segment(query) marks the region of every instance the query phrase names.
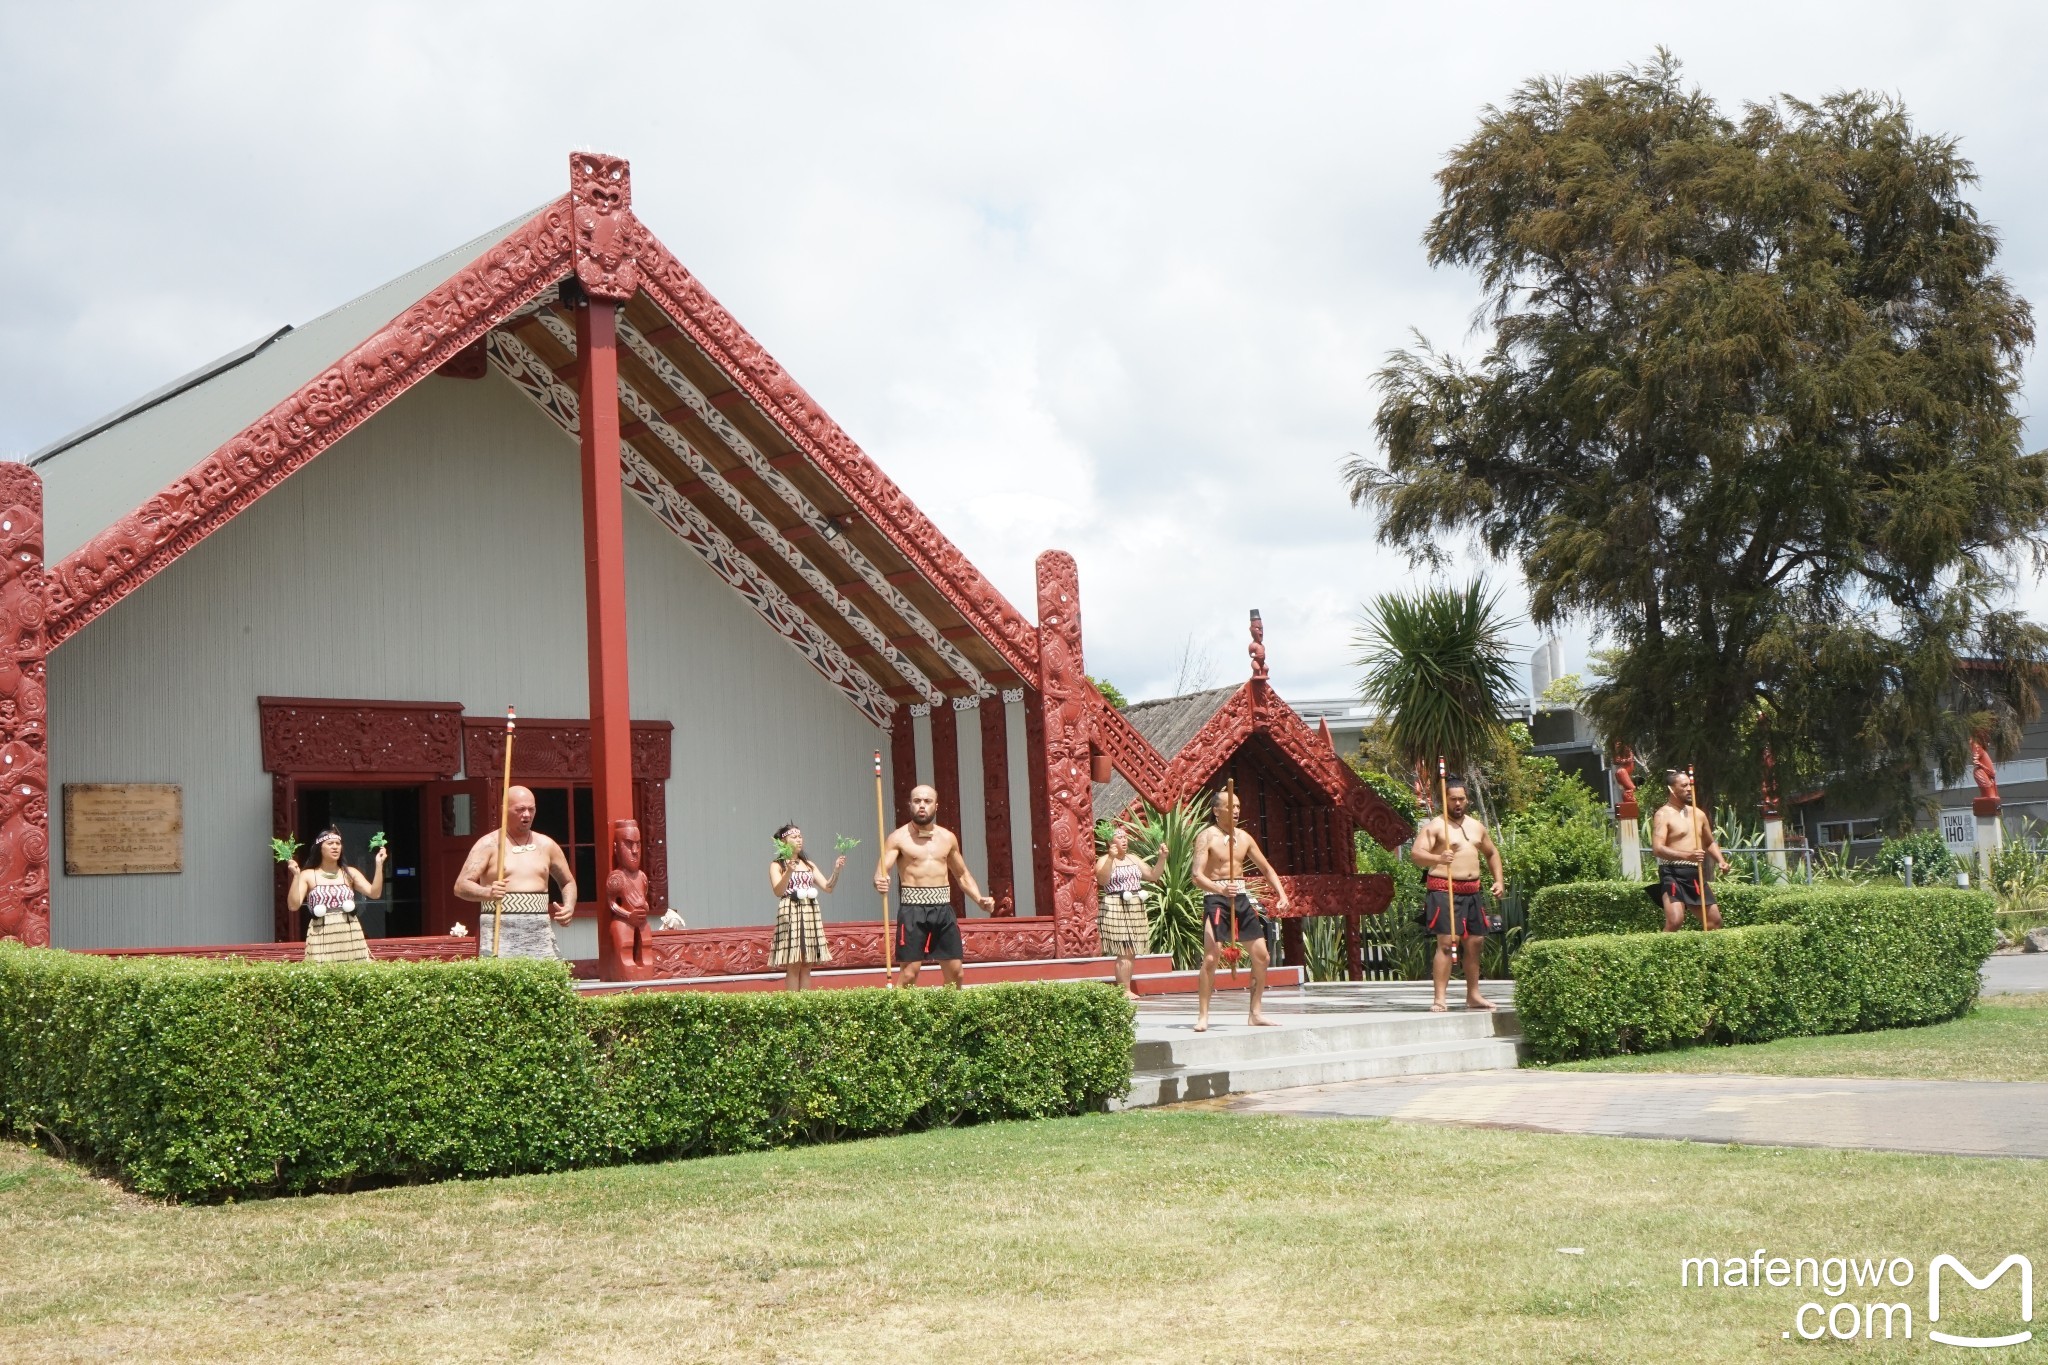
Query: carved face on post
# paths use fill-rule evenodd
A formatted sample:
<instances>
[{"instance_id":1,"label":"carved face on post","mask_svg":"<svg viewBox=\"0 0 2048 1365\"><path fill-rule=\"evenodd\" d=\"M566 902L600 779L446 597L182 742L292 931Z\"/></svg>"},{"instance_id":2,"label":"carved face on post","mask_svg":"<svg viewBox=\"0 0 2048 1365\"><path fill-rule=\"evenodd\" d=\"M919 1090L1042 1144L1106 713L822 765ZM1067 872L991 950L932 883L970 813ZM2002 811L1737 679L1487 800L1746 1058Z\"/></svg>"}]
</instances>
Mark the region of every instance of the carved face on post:
<instances>
[{"instance_id":1,"label":"carved face on post","mask_svg":"<svg viewBox=\"0 0 2048 1365\"><path fill-rule=\"evenodd\" d=\"M636 821L629 818L613 821L613 867L629 874L638 873L641 869L641 834Z\"/></svg>"}]
</instances>

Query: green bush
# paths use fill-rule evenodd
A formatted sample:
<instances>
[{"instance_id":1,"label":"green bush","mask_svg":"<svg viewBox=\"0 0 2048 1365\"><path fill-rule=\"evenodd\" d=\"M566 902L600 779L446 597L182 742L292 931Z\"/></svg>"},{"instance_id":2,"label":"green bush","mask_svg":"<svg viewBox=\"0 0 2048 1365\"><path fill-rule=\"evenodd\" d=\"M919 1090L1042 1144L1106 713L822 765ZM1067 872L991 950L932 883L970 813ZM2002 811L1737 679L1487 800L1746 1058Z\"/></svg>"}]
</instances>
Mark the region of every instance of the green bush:
<instances>
[{"instance_id":1,"label":"green bush","mask_svg":"<svg viewBox=\"0 0 2048 1365\"><path fill-rule=\"evenodd\" d=\"M1663 928L1663 910L1648 896L1649 887L1642 883L1614 880L1577 882L1543 888L1531 900L1526 914L1530 939L1550 939L1598 934L1654 932ZM1746 882L1709 882L1729 928L1752 922L1755 908L1768 898L1795 893L1803 889L1784 885L1761 886ZM1688 924L1697 925L1697 912L1689 912Z\"/></svg>"},{"instance_id":2,"label":"green bush","mask_svg":"<svg viewBox=\"0 0 2048 1365\"><path fill-rule=\"evenodd\" d=\"M1540 899L1547 937L1526 945L1516 959L1516 1007L1533 1057L1549 1061L1700 1043L1749 1042L1802 1034L1829 1034L1931 1023L1963 1014L1976 998L1979 968L1993 945L1993 898L1983 893L1940 889L1863 888L1833 889L1730 887L1723 907L1733 928L1717 934L1586 933L1585 926L1633 917L1622 892L1649 906L1634 884L1606 883Z\"/></svg>"},{"instance_id":3,"label":"green bush","mask_svg":"<svg viewBox=\"0 0 2048 1365\"><path fill-rule=\"evenodd\" d=\"M1911 857L1915 885L1926 886L1936 883L1952 883L1960 865L1938 831L1922 830L1906 836L1885 839L1873 862L1873 871L1878 875L1905 880L1905 858Z\"/></svg>"},{"instance_id":4,"label":"green bush","mask_svg":"<svg viewBox=\"0 0 2048 1365\"><path fill-rule=\"evenodd\" d=\"M0 1131L45 1140L155 1196L206 1199L516 1172L736 1150L985 1119L1046 1116L1095 1108L1128 1084L1131 1008L1112 987L1091 984L994 986L967 991L824 991L797 996L679 993L578 997L560 963L396 963L330 967L175 959L113 959L0 944Z\"/></svg>"}]
</instances>

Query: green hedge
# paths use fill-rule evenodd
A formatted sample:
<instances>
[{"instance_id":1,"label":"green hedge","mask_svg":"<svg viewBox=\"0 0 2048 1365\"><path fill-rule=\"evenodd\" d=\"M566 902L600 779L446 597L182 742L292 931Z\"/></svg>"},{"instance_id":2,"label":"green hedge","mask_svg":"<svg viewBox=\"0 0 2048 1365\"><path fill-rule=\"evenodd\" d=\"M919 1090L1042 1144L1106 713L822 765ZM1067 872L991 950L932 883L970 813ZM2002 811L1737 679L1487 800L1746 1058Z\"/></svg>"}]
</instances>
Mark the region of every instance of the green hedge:
<instances>
[{"instance_id":1,"label":"green hedge","mask_svg":"<svg viewBox=\"0 0 2048 1365\"><path fill-rule=\"evenodd\" d=\"M173 959L112 959L0 944L0 1130L43 1140L156 1196L202 1200L716 1153L986 1119L1049 1116L1093 1109L1128 1086L1132 1009L1115 988L1088 983L990 986L967 991L827 991L790 995L672 993L578 997L561 963L393 963L331 967Z\"/></svg>"},{"instance_id":2,"label":"green hedge","mask_svg":"<svg viewBox=\"0 0 2048 1365\"><path fill-rule=\"evenodd\" d=\"M1564 938L1596 934L1652 932L1662 930L1663 911L1650 900L1644 884L1621 880L1581 882L1545 887L1531 899L1526 916L1529 938ZM1808 888L1783 885L1763 886L1745 882L1709 882L1715 898L1721 908L1725 925L1732 927L1755 922L1755 910L1769 897L1810 893ZM1696 913L1687 922L1697 926Z\"/></svg>"},{"instance_id":3,"label":"green hedge","mask_svg":"<svg viewBox=\"0 0 2048 1365\"><path fill-rule=\"evenodd\" d=\"M1942 889L1730 887L1723 907L1732 928L1716 934L1638 932L1565 937L1561 929L1632 918L1624 892L1649 905L1633 883L1554 889L1584 894L1538 897L1550 937L1529 943L1516 958L1516 1007L1532 1056L1543 1061L1652 1050L1694 1043L1743 1042L1924 1024L1959 1016L1977 995L1979 969L1994 943L1994 901L1986 893Z\"/></svg>"}]
</instances>

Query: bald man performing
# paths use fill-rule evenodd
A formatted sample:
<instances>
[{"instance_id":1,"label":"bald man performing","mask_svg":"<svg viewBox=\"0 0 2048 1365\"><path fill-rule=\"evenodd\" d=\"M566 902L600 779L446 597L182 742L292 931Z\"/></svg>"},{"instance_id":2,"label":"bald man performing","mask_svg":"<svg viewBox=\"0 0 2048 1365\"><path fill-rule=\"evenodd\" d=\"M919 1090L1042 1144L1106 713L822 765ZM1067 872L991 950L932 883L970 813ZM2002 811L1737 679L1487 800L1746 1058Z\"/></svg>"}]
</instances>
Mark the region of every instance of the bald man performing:
<instances>
[{"instance_id":1,"label":"bald man performing","mask_svg":"<svg viewBox=\"0 0 2048 1365\"><path fill-rule=\"evenodd\" d=\"M477 840L456 881L454 891L457 898L483 906L477 933L479 956L491 956L494 944L490 926L490 903L502 901L502 941L495 946L498 957L558 958L551 922L569 924L577 902L577 890L571 866L558 843L532 828L537 807L534 793L522 786L513 786L509 793L505 859L502 871L497 868L498 831L494 830ZM562 884L562 901L550 904L550 878Z\"/></svg>"},{"instance_id":2,"label":"bald man performing","mask_svg":"<svg viewBox=\"0 0 2048 1365\"><path fill-rule=\"evenodd\" d=\"M956 879L966 895L986 912L994 910L994 898L983 893L965 865L957 835L935 823L939 797L933 787L919 784L910 795L911 821L892 832L884 843L873 882L878 893L887 895L891 869L900 871L899 917L896 933L895 955L900 967L900 985L915 985L924 962L939 962L947 987L961 986L963 949L959 926L950 902L950 883Z\"/></svg>"}]
</instances>

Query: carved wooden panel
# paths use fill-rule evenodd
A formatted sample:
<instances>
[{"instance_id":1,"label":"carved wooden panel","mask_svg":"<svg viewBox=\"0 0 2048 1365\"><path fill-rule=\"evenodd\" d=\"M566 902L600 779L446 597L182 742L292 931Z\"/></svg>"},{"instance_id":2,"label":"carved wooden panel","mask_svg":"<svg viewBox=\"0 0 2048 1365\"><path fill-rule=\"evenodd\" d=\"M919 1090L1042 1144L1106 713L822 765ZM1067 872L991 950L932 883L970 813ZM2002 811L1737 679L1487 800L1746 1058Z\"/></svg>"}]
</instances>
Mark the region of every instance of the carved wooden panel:
<instances>
[{"instance_id":1,"label":"carved wooden panel","mask_svg":"<svg viewBox=\"0 0 2048 1365\"><path fill-rule=\"evenodd\" d=\"M985 846L987 850L987 892L996 900L995 915L1005 917L1016 915L1006 707L1000 695L983 697L978 708L982 741L982 764L984 784Z\"/></svg>"},{"instance_id":2,"label":"carved wooden panel","mask_svg":"<svg viewBox=\"0 0 2048 1365\"><path fill-rule=\"evenodd\" d=\"M1077 566L1070 554L1049 550L1037 559L1039 634L1038 700L1045 738L1041 761L1046 781L1047 855L1051 867L1050 898L1060 956L1089 956L1096 948L1096 898L1089 738L1090 696L1100 696L1084 672Z\"/></svg>"},{"instance_id":3,"label":"carved wooden panel","mask_svg":"<svg viewBox=\"0 0 2048 1365\"><path fill-rule=\"evenodd\" d=\"M527 719L518 720L514 754L514 777L545 781L586 782L591 780L591 734L588 720ZM464 767L469 776L496 781L502 774L505 729L503 720L472 717L460 721ZM631 729L633 781L665 782L670 777L672 724L666 721L633 721Z\"/></svg>"},{"instance_id":4,"label":"carved wooden panel","mask_svg":"<svg viewBox=\"0 0 2048 1365\"><path fill-rule=\"evenodd\" d=\"M462 769L462 706L458 703L417 703L342 699L258 697L262 760L265 772L288 775L305 773L428 774L447 779Z\"/></svg>"},{"instance_id":5,"label":"carved wooden panel","mask_svg":"<svg viewBox=\"0 0 2048 1365\"><path fill-rule=\"evenodd\" d=\"M956 828L965 805L960 792L957 713L948 698L942 698L930 708L930 728L933 763L933 785L940 797L940 824ZM957 884L949 884L950 900L957 916L964 908L963 892Z\"/></svg>"},{"instance_id":6,"label":"carved wooden panel","mask_svg":"<svg viewBox=\"0 0 2048 1365\"><path fill-rule=\"evenodd\" d=\"M38 474L22 463L0 463L0 938L13 938L38 947L50 943L47 723L45 684L46 620L46 582L43 559L42 485Z\"/></svg>"},{"instance_id":7,"label":"carved wooden panel","mask_svg":"<svg viewBox=\"0 0 2048 1365\"><path fill-rule=\"evenodd\" d=\"M652 932L657 977L688 977L766 973L773 932L770 924L756 927ZM976 918L961 920L964 960L971 962L1037 960L1056 958L1054 922L1044 918ZM883 928L878 921L826 925L826 940L833 957L828 969L883 966Z\"/></svg>"}]
</instances>

